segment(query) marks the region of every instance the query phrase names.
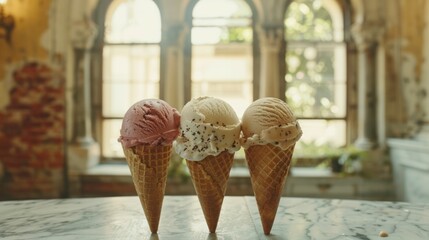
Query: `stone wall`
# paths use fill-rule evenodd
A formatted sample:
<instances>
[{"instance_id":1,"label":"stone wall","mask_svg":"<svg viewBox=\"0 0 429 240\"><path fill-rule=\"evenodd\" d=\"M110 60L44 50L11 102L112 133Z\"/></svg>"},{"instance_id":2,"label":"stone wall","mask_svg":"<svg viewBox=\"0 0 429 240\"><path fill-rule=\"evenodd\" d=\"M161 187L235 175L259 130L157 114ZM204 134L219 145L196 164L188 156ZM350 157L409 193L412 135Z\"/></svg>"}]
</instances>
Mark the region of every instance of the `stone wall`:
<instances>
[{"instance_id":1,"label":"stone wall","mask_svg":"<svg viewBox=\"0 0 429 240\"><path fill-rule=\"evenodd\" d=\"M415 137L420 134L425 126L429 126L428 122L428 99L427 92L429 88L429 77L427 68L428 62L428 45L427 37L428 27L429 3L425 0L416 0L412 1L402 0L398 0L393 4L387 4L386 27L384 40L386 44L385 67L386 103L387 137L407 138L411 137Z\"/></svg>"},{"instance_id":2,"label":"stone wall","mask_svg":"<svg viewBox=\"0 0 429 240\"><path fill-rule=\"evenodd\" d=\"M41 39L48 26L51 0L18 0L7 1L4 7L5 13L12 15L15 19L15 27L12 33L11 43L7 43L4 39L0 37L0 194L0 200L11 199L46 198L62 196L63 189L64 152L64 86L63 71L57 72L51 68L49 52L42 46ZM52 59L62 57L51 55Z\"/></svg>"}]
</instances>

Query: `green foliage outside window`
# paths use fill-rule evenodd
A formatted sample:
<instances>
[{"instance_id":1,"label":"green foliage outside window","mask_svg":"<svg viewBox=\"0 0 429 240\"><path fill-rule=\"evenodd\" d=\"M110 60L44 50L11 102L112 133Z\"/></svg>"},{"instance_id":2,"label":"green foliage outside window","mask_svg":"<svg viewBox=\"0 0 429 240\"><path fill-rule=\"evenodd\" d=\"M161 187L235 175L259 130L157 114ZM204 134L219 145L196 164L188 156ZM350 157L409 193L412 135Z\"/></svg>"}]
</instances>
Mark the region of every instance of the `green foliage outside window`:
<instances>
[{"instance_id":1,"label":"green foliage outside window","mask_svg":"<svg viewBox=\"0 0 429 240\"><path fill-rule=\"evenodd\" d=\"M333 41L333 36L332 19L326 9L321 6L321 0L296 0L290 4L286 13L285 24L286 27L285 34L286 39L293 41L299 41L303 40L312 41Z\"/></svg>"},{"instance_id":2,"label":"green foliage outside window","mask_svg":"<svg viewBox=\"0 0 429 240\"><path fill-rule=\"evenodd\" d=\"M228 27L230 28L225 28L222 35L221 36L221 43L251 43L252 41L252 32L251 28L247 27Z\"/></svg>"},{"instance_id":3,"label":"green foliage outside window","mask_svg":"<svg viewBox=\"0 0 429 240\"><path fill-rule=\"evenodd\" d=\"M287 72L285 78L287 85L286 97L290 105L299 117L336 117L339 110L335 103L335 98L334 59L335 45L323 45L323 41L332 41L333 37L333 33L332 20L329 14L319 3L320 1L301 0L291 3L286 13L285 24L285 33L287 48L286 58Z\"/></svg>"}]
</instances>

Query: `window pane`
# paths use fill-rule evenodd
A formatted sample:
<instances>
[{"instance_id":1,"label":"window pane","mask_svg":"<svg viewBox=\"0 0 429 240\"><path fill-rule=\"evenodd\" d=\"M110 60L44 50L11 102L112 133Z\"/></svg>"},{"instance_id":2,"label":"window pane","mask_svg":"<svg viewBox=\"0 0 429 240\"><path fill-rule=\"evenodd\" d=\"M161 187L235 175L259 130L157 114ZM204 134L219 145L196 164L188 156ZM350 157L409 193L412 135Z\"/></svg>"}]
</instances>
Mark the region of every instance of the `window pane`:
<instances>
[{"instance_id":1,"label":"window pane","mask_svg":"<svg viewBox=\"0 0 429 240\"><path fill-rule=\"evenodd\" d=\"M251 10L247 3L242 0L200 0L194 8L193 13L193 18L241 18L239 17L246 18L250 18L252 15Z\"/></svg>"},{"instance_id":2,"label":"window pane","mask_svg":"<svg viewBox=\"0 0 429 240\"><path fill-rule=\"evenodd\" d=\"M346 124L345 120L316 120L298 119L300 125L304 133L301 138L297 145L297 151L300 151L305 148L306 145L312 145L316 146L329 145L335 147L341 147L346 145Z\"/></svg>"},{"instance_id":3,"label":"window pane","mask_svg":"<svg viewBox=\"0 0 429 240\"><path fill-rule=\"evenodd\" d=\"M324 44L317 45L295 46L291 43L286 54L287 73L285 77L287 84L286 97L290 105L299 117L345 117L346 113L346 92L345 69L345 53L343 44L323 45Z\"/></svg>"},{"instance_id":4,"label":"window pane","mask_svg":"<svg viewBox=\"0 0 429 240\"><path fill-rule=\"evenodd\" d=\"M112 43L159 43L161 39L161 21L159 9L155 3L151 0L129 0L121 2L117 5L112 4L110 11L108 12L105 31L105 41Z\"/></svg>"},{"instance_id":5,"label":"window pane","mask_svg":"<svg viewBox=\"0 0 429 240\"><path fill-rule=\"evenodd\" d=\"M220 43L223 30L222 27L203 27L205 28L199 27L195 27L193 28L192 29L192 34L191 36L192 40L192 44L215 44Z\"/></svg>"},{"instance_id":6,"label":"window pane","mask_svg":"<svg viewBox=\"0 0 429 240\"><path fill-rule=\"evenodd\" d=\"M286 44L287 48L285 61L287 72L285 76L286 86L286 100L299 118L307 118L299 120L304 133L296 148L298 152L305 151L305 147L314 146L330 145L334 147L344 146L346 142L346 116L347 104L346 57L346 51L344 42L342 9L336 1L312 0L294 0L288 7L284 19Z\"/></svg>"},{"instance_id":7,"label":"window pane","mask_svg":"<svg viewBox=\"0 0 429 240\"><path fill-rule=\"evenodd\" d=\"M246 2L241 0L221 0L217 1L205 0L201 0L196 5L193 12L192 44L192 54L191 91L192 97L205 96L213 96L227 101L234 109L239 117L241 117L245 109L253 101L253 71L251 11Z\"/></svg>"},{"instance_id":8,"label":"window pane","mask_svg":"<svg viewBox=\"0 0 429 240\"><path fill-rule=\"evenodd\" d=\"M203 96L211 96L220 98L230 103L237 113L238 116L241 117L245 109L252 101L252 58L250 45L240 44L236 45L194 46L192 61L192 97Z\"/></svg>"},{"instance_id":9,"label":"window pane","mask_svg":"<svg viewBox=\"0 0 429 240\"><path fill-rule=\"evenodd\" d=\"M120 131L122 123L122 120L118 119L113 119L115 120L104 120L102 123L103 130L102 149L102 155L105 157L124 157L123 151L121 145L117 140L120 135Z\"/></svg>"},{"instance_id":10,"label":"window pane","mask_svg":"<svg viewBox=\"0 0 429 240\"><path fill-rule=\"evenodd\" d=\"M148 98L159 98L160 64L161 19L159 9L153 0L114 0L111 4L106 15L103 52L103 64L102 97L101 121L102 135L101 139L102 153L103 157L124 157L121 147L117 140L121 126L123 116L130 106L141 99Z\"/></svg>"},{"instance_id":11,"label":"window pane","mask_svg":"<svg viewBox=\"0 0 429 240\"><path fill-rule=\"evenodd\" d=\"M144 98L159 98L159 80L160 62L159 57L160 53L160 49L158 45L145 45L143 46L105 46L103 53L103 107L102 111L104 117L122 117L125 113L128 107L134 103Z\"/></svg>"},{"instance_id":12,"label":"window pane","mask_svg":"<svg viewBox=\"0 0 429 240\"><path fill-rule=\"evenodd\" d=\"M199 45L215 44L222 43L222 44L229 43L252 43L252 29L249 27L194 27L192 30L192 44Z\"/></svg>"},{"instance_id":13,"label":"window pane","mask_svg":"<svg viewBox=\"0 0 429 240\"><path fill-rule=\"evenodd\" d=\"M319 0L294 0L289 6L286 12L285 25L286 29L285 30L286 38L290 40L309 40L330 41L334 40L333 22L330 14L322 4L323 1Z\"/></svg>"},{"instance_id":14,"label":"window pane","mask_svg":"<svg viewBox=\"0 0 429 240\"><path fill-rule=\"evenodd\" d=\"M251 24L251 19L249 18L203 18L199 19L194 19L193 21L193 25L196 26L227 26L225 25L232 26L246 26Z\"/></svg>"}]
</instances>

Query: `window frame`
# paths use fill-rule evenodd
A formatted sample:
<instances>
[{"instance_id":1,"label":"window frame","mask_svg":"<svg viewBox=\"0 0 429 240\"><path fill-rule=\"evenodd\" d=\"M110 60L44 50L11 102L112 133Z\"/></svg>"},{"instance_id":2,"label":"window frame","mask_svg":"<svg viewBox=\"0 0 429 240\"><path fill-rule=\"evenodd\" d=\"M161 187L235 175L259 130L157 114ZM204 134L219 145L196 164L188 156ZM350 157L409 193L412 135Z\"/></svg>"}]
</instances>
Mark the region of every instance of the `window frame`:
<instances>
[{"instance_id":1,"label":"window frame","mask_svg":"<svg viewBox=\"0 0 429 240\"><path fill-rule=\"evenodd\" d=\"M345 111L344 116L338 117L327 117L315 116L311 117L301 116L297 116L298 120L324 120L328 122L333 121L344 121L345 125L345 133L344 146L348 146L351 142L350 140L354 133L352 128L351 115L353 114L354 110L351 104L351 86L352 80L350 77L351 75L349 71L351 62L350 60L353 56L350 53L350 38L347 30L350 29L350 14L347 12L350 10L346 0L335 1L333 0L324 0L330 4L336 4L340 13L333 13L337 15L334 17L332 13L333 9L327 10L331 17L332 20L333 30L339 26L335 26L335 20L338 20L339 14L341 15L342 27L342 34L341 41L338 41L338 36L334 35L332 40L328 41L318 40L320 41L308 40L293 40L289 41L286 37L286 26L284 23L286 19L286 15L290 5L295 0L290 0L284 9L283 22L283 28L285 32L283 35L284 39L283 43L285 47L283 53L283 61L284 77L286 77L287 69L286 57L288 49L288 44L292 43L296 45L311 46L312 44L333 45L341 44L344 49L344 54L345 60L344 67L345 77L344 81L340 81L345 85ZM284 99L287 102L286 92L288 88L286 80L284 78L284 89L282 90Z\"/></svg>"},{"instance_id":2,"label":"window frame","mask_svg":"<svg viewBox=\"0 0 429 240\"><path fill-rule=\"evenodd\" d=\"M252 0L241 0L246 3L250 9L252 15L250 20L251 22L250 26L252 30L252 42L251 46L252 56L252 72L253 100L257 99L259 90L258 91L259 85L259 60L258 43L256 29L255 27L257 18L258 18L256 9ZM192 98L192 46L193 48L191 30L186 38L184 49L185 58L184 63L184 76L185 82L184 101L188 103ZM196 4L201 0L191 0L188 5L185 16L185 21L186 25L190 30L193 26L193 11ZM241 116L238 117L241 118Z\"/></svg>"},{"instance_id":3,"label":"window frame","mask_svg":"<svg viewBox=\"0 0 429 240\"><path fill-rule=\"evenodd\" d=\"M92 73L93 78L97 79L94 84L91 90L92 94L93 120L95 127L94 135L96 140L100 145L100 161L103 163L122 163L125 161L125 157L113 156L105 156L103 153L103 147L104 129L103 124L105 120L117 120L124 119L121 117L107 117L103 115L103 81L104 77L103 70L104 62L103 51L105 46L148 46L150 45L159 47L159 73L158 71L159 81L158 96L162 97L163 81L163 75L162 73L163 69L162 65L163 61L163 31L162 10L159 1L153 0L152 1L158 9L160 15L161 27L161 38L159 42L141 42L119 43L110 43L105 41L105 25L107 18L109 15L109 9L113 4L118 5L124 0L108 0L106 1L99 1L97 10L94 15L100 25L99 33L95 43L96 48L94 52L93 61L99 67L98 71ZM118 136L119 138L119 131Z\"/></svg>"},{"instance_id":4,"label":"window frame","mask_svg":"<svg viewBox=\"0 0 429 240\"><path fill-rule=\"evenodd\" d=\"M355 138L357 134L356 126L357 106L356 108L357 100L355 91L356 77L354 76L356 69L356 54L354 46L349 33L351 21L350 4L347 0L339 0L335 3L339 4L343 12L344 30L344 42L346 46L346 86L347 92L346 107L347 109L345 118L346 124L346 142L348 146L351 142L351 139ZM93 125L92 129L95 140L100 143L102 130L101 127L101 114L102 98L100 88L102 81L102 58L103 38L104 24L99 24L98 33L91 51L92 70L91 71L92 78L91 83L91 104L92 112L91 117ZM257 30L255 26L264 21L257 16L262 10L259 8L258 12L252 0L244 0L252 10L252 17L253 41L252 45L253 59L253 98L258 100L259 96L260 66L260 42ZM191 54L192 52L191 35L189 31L186 35L183 47L183 63L184 94L183 98L185 103L191 99L190 81L191 67ZM160 45L160 68L159 95L162 99L165 95L165 77L166 49L166 45L164 36L166 33L166 23L162 21L163 10L159 1L154 0L161 14L161 21L162 35ZM104 23L108 7L114 0L109 0L105 1L99 1L93 16L94 22L100 23ZM191 0L186 5L183 26L189 29L192 27L192 9L199 0ZM278 75L284 78L286 72L284 62L286 50L286 41L284 40L280 51L279 62L279 67L282 73ZM116 162L123 162L125 158L105 159L100 155L103 163ZM284 93L278 97L286 99L284 95L286 87L285 80L281 81L279 90ZM286 14L286 5L282 14ZM285 20L283 16L281 23Z\"/></svg>"}]
</instances>

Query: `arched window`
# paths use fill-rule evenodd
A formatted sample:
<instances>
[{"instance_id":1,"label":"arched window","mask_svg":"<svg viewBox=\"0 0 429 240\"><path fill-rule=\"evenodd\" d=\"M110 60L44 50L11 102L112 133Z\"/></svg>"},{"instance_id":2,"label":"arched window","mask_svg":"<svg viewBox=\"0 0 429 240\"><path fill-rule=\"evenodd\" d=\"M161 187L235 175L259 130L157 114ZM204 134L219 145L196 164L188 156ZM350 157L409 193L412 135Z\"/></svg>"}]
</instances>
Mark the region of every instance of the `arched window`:
<instances>
[{"instance_id":1,"label":"arched window","mask_svg":"<svg viewBox=\"0 0 429 240\"><path fill-rule=\"evenodd\" d=\"M287 9L284 22L285 28L286 52L286 100L296 114L305 133L301 141L305 144L314 144L319 146L325 144L333 146L344 146L346 142L347 88L346 83L346 48L344 40L344 23L342 10L335 0L294 0Z\"/></svg>"},{"instance_id":2,"label":"arched window","mask_svg":"<svg viewBox=\"0 0 429 240\"><path fill-rule=\"evenodd\" d=\"M105 158L111 158L123 156L121 148L117 141L118 135L118 131L121 127L122 118L129 107L134 103L144 98L159 98L160 61L161 22L160 12L153 0L116 0L111 3L106 14L105 25L103 53L102 107L102 156Z\"/></svg>"},{"instance_id":3,"label":"arched window","mask_svg":"<svg viewBox=\"0 0 429 240\"><path fill-rule=\"evenodd\" d=\"M191 38L192 46L191 97L205 96L208 95L220 98L228 102L235 110L240 118L246 108L253 100L253 84L252 23L252 12L248 4L243 0L200 0L194 7L192 13L192 27Z\"/></svg>"}]
</instances>

